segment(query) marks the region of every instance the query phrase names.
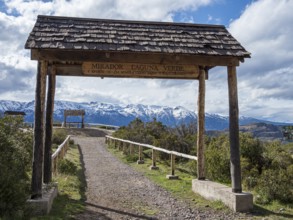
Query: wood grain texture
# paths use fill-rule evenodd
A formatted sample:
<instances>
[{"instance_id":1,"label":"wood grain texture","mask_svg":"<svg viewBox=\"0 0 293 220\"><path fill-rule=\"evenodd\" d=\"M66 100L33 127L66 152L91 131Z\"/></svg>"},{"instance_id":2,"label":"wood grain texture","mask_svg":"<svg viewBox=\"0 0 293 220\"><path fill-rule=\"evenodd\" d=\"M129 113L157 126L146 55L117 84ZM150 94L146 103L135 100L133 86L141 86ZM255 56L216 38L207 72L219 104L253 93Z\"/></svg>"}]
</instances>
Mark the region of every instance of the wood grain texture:
<instances>
[{"instance_id":1,"label":"wood grain texture","mask_svg":"<svg viewBox=\"0 0 293 220\"><path fill-rule=\"evenodd\" d=\"M200 180L204 180L205 178L205 170L204 149L204 145L205 125L205 71L202 67L200 70L199 80L198 95L198 107L197 128L197 158L198 156L197 169L198 179Z\"/></svg>"},{"instance_id":2,"label":"wood grain texture","mask_svg":"<svg viewBox=\"0 0 293 220\"><path fill-rule=\"evenodd\" d=\"M43 172L43 167L44 145L44 115L46 84L46 77L48 69L48 65L47 61L39 61L38 64L38 69L36 81L35 104L34 135L33 158L32 177L32 181L31 185L32 193L31 198L34 199L42 197Z\"/></svg>"},{"instance_id":3,"label":"wood grain texture","mask_svg":"<svg viewBox=\"0 0 293 220\"><path fill-rule=\"evenodd\" d=\"M234 66L230 66L226 69L228 69L228 80L229 102L229 129L230 151L230 167L231 173L232 191L236 193L241 193L242 191L241 176L240 155L239 132L239 116L238 101L237 82L236 67Z\"/></svg>"}]
</instances>

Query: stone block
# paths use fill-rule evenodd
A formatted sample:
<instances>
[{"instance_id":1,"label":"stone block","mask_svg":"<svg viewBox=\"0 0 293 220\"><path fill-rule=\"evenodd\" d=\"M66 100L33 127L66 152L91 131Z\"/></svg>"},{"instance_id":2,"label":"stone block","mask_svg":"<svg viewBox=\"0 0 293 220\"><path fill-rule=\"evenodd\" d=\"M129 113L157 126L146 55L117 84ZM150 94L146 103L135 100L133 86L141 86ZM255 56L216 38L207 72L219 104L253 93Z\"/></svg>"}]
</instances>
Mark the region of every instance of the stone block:
<instances>
[{"instance_id":1,"label":"stone block","mask_svg":"<svg viewBox=\"0 0 293 220\"><path fill-rule=\"evenodd\" d=\"M137 160L137 164L144 164L144 160Z\"/></svg>"},{"instance_id":2,"label":"stone block","mask_svg":"<svg viewBox=\"0 0 293 220\"><path fill-rule=\"evenodd\" d=\"M234 193L232 192L232 188L224 185L207 180L199 180L195 179L193 180L192 181L192 188L193 192L197 193L205 198L209 200L219 200L221 201L235 212L248 212L252 210L253 208L253 195L250 193L246 192L238 193Z\"/></svg>"},{"instance_id":3,"label":"stone block","mask_svg":"<svg viewBox=\"0 0 293 220\"><path fill-rule=\"evenodd\" d=\"M175 175L166 175L166 178L171 180L175 180L179 179L179 177Z\"/></svg>"},{"instance_id":4,"label":"stone block","mask_svg":"<svg viewBox=\"0 0 293 220\"><path fill-rule=\"evenodd\" d=\"M45 215L49 214L51 210L54 198L56 197L58 193L58 189L57 184L52 185L54 186L46 187L44 188L42 194L42 198L35 199L31 199L27 200L27 202L32 211L32 215L34 216Z\"/></svg>"},{"instance_id":5,"label":"stone block","mask_svg":"<svg viewBox=\"0 0 293 220\"><path fill-rule=\"evenodd\" d=\"M158 170L160 168L156 166L150 166L149 169L152 170Z\"/></svg>"}]
</instances>

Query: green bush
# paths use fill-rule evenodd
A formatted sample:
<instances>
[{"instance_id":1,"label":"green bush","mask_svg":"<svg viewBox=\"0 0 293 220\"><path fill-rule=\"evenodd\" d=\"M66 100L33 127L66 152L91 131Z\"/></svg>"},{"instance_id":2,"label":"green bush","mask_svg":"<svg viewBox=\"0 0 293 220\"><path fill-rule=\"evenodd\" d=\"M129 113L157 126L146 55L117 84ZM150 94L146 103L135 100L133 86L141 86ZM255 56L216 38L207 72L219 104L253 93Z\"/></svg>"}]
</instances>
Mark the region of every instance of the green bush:
<instances>
[{"instance_id":1,"label":"green bush","mask_svg":"<svg viewBox=\"0 0 293 220\"><path fill-rule=\"evenodd\" d=\"M195 160L191 160L186 164L186 168L187 167L190 174L194 176L197 176L197 161Z\"/></svg>"},{"instance_id":2,"label":"green bush","mask_svg":"<svg viewBox=\"0 0 293 220\"><path fill-rule=\"evenodd\" d=\"M207 178L216 181L224 183L230 183L230 155L228 137L224 135L217 138L213 138L210 140L210 144L206 147L205 155L206 173Z\"/></svg>"},{"instance_id":3,"label":"green bush","mask_svg":"<svg viewBox=\"0 0 293 220\"><path fill-rule=\"evenodd\" d=\"M55 144L59 145L62 144L65 139L66 139L67 135L66 131L63 129L54 129L53 132L52 143Z\"/></svg>"},{"instance_id":4,"label":"green bush","mask_svg":"<svg viewBox=\"0 0 293 220\"><path fill-rule=\"evenodd\" d=\"M22 217L26 201L30 193L30 179L29 174L31 170L32 150L32 132L26 129L23 129L23 124L21 119L10 117L0 118L0 189L0 218L7 219L16 219Z\"/></svg>"},{"instance_id":5,"label":"green bush","mask_svg":"<svg viewBox=\"0 0 293 220\"><path fill-rule=\"evenodd\" d=\"M77 171L77 166L71 161L65 158L65 159L60 160L58 163L58 164L57 168L59 173L71 175L75 175Z\"/></svg>"},{"instance_id":6,"label":"green bush","mask_svg":"<svg viewBox=\"0 0 293 220\"><path fill-rule=\"evenodd\" d=\"M138 155L129 155L131 154L128 155L125 157L128 163L129 162L136 162L138 159Z\"/></svg>"},{"instance_id":7,"label":"green bush","mask_svg":"<svg viewBox=\"0 0 293 220\"><path fill-rule=\"evenodd\" d=\"M256 192L260 195L256 198L259 198L255 201L262 204L264 204L268 203L274 200L278 200L284 202L293 202L293 174L292 169L293 171L292 164L288 170L288 171L283 169L279 170L274 170L270 169L263 172L258 181L258 183L256 187Z\"/></svg>"}]
</instances>

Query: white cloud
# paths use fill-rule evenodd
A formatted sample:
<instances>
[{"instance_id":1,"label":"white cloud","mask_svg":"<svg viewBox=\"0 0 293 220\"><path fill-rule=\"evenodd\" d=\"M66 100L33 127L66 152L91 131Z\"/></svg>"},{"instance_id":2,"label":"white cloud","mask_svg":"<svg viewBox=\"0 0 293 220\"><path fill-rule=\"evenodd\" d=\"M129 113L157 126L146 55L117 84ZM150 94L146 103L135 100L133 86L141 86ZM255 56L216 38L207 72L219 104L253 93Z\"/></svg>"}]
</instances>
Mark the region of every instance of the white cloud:
<instances>
[{"instance_id":1,"label":"white cloud","mask_svg":"<svg viewBox=\"0 0 293 220\"><path fill-rule=\"evenodd\" d=\"M242 44L246 49L252 53L252 58L246 60L238 69L240 114L245 115L282 120L293 121L292 111L293 101L291 89L293 80L293 68L292 64L293 56L293 14L291 10L293 6L293 1L287 0L259 0L252 3L246 7L241 16L230 24L229 30ZM25 41L34 24L38 14L52 15L118 19L172 21L175 15L180 14L181 21L189 21L191 17L187 12L194 11L203 6L211 4L217 0L109 0L56 0L43 2L35 0L4 0L5 7L0 7L0 27L1 31L0 40L0 98L31 101L34 97L34 90L36 66L36 62L30 61L29 51L24 50ZM181 105L191 109L196 109L197 95L197 81L191 81L119 79L71 78L59 77L57 83L58 87L56 97L58 99L82 101L93 101L97 100L121 103L135 103L168 105L172 106ZM211 71L207 83L206 112L228 114L228 98L226 68L216 68Z\"/></svg>"},{"instance_id":2,"label":"white cloud","mask_svg":"<svg viewBox=\"0 0 293 220\"><path fill-rule=\"evenodd\" d=\"M286 108L292 109L293 105L292 85L293 81L293 67L292 63L293 57L293 46L292 42L293 36L293 16L292 11L293 5L293 1L287 0L281 0L277 1L271 0L259 0L248 6L240 18L231 23L229 29L232 34L244 45L246 49L252 53L252 58L246 61L239 69L239 93L241 108L245 114L249 112L252 116L279 119L277 120L289 121L293 122L292 114L283 114L287 112ZM258 102L258 109L254 106Z\"/></svg>"}]
</instances>

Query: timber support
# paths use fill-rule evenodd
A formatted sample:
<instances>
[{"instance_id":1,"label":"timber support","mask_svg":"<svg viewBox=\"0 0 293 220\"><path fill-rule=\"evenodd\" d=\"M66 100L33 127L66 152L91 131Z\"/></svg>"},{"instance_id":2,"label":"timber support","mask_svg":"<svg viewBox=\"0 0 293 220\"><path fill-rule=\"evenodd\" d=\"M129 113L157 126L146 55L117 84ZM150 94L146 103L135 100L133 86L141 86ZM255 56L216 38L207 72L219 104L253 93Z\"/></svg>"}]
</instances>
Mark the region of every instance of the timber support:
<instances>
[{"instance_id":1,"label":"timber support","mask_svg":"<svg viewBox=\"0 0 293 220\"><path fill-rule=\"evenodd\" d=\"M234 66L228 66L228 80L229 102L229 129L230 151L230 166L231 176L232 188L232 192L238 193L242 193L241 178L240 153L239 134L239 116L238 103L237 82L236 67Z\"/></svg>"},{"instance_id":2,"label":"timber support","mask_svg":"<svg viewBox=\"0 0 293 220\"><path fill-rule=\"evenodd\" d=\"M50 72L48 76L48 89L47 94L46 115L46 129L45 139L44 160L44 183L50 183L52 180L52 164L51 160L52 148L52 143L53 125L53 121L54 101L55 92L56 80L56 70L54 66L50 68Z\"/></svg>"},{"instance_id":3,"label":"timber support","mask_svg":"<svg viewBox=\"0 0 293 220\"><path fill-rule=\"evenodd\" d=\"M157 151L153 149L152 150L152 165L150 166L150 170L156 170L160 168L156 166L156 157Z\"/></svg>"},{"instance_id":4,"label":"timber support","mask_svg":"<svg viewBox=\"0 0 293 220\"><path fill-rule=\"evenodd\" d=\"M42 198L43 171L43 167L44 145L44 116L46 84L46 76L48 69L48 65L47 61L39 61L38 66L36 82L35 103L35 107L34 130L34 137L33 156L32 179L31 186L32 192L31 199Z\"/></svg>"},{"instance_id":5,"label":"timber support","mask_svg":"<svg viewBox=\"0 0 293 220\"><path fill-rule=\"evenodd\" d=\"M179 177L175 175L175 156L176 158L175 154L171 153L170 157L171 159L171 174L166 176L167 179L174 180L179 178Z\"/></svg>"},{"instance_id":6,"label":"timber support","mask_svg":"<svg viewBox=\"0 0 293 220\"><path fill-rule=\"evenodd\" d=\"M197 128L197 155L198 159L197 164L197 170L198 180L204 180L205 178L205 171L204 150L204 144L205 124L205 71L203 67L200 67L199 81L198 96L198 107Z\"/></svg>"}]
</instances>

